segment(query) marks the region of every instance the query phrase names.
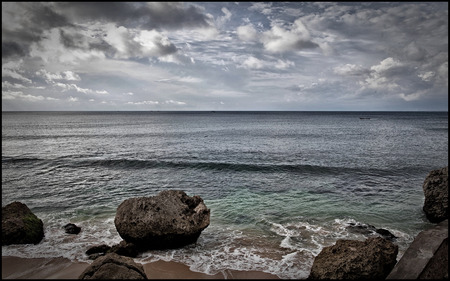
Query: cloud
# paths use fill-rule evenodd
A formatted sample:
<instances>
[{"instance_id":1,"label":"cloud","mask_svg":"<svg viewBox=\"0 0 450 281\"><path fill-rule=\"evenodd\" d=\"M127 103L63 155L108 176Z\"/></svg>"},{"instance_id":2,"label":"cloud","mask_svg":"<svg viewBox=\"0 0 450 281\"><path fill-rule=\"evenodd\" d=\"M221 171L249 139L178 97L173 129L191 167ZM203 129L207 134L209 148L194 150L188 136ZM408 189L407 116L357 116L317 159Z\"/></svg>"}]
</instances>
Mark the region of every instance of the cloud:
<instances>
[{"instance_id":1,"label":"cloud","mask_svg":"<svg viewBox=\"0 0 450 281\"><path fill-rule=\"evenodd\" d=\"M239 68L250 69L248 70L254 69L258 70L263 69L270 72L272 71L283 70L287 69L291 67L295 66L295 63L291 61L287 60L283 60L279 59L275 61L270 61L262 60L252 56L248 56L240 65L238 65Z\"/></svg>"},{"instance_id":2,"label":"cloud","mask_svg":"<svg viewBox=\"0 0 450 281\"><path fill-rule=\"evenodd\" d=\"M29 94L25 94L21 91L2 91L2 100L14 100L19 99L21 100L33 102L40 101L47 99L48 100L53 100L50 98L46 98L41 95L37 96L36 96Z\"/></svg>"},{"instance_id":3,"label":"cloud","mask_svg":"<svg viewBox=\"0 0 450 281\"><path fill-rule=\"evenodd\" d=\"M196 6L180 2L133 2L65 2L54 4L55 11L66 14L72 21L86 20L91 21L112 22L118 25L133 28L153 29L158 28L178 29L192 27L205 27L210 25L208 17Z\"/></svg>"},{"instance_id":4,"label":"cloud","mask_svg":"<svg viewBox=\"0 0 450 281\"><path fill-rule=\"evenodd\" d=\"M74 91L86 94L93 94L108 95L109 93L105 90L94 90L80 87L75 84L66 84L58 82L53 85L63 88L63 92L71 90L76 90Z\"/></svg>"},{"instance_id":5,"label":"cloud","mask_svg":"<svg viewBox=\"0 0 450 281\"><path fill-rule=\"evenodd\" d=\"M243 67L249 69L260 69L264 67L264 62L254 57L249 57L249 58L245 60L242 64Z\"/></svg>"},{"instance_id":6,"label":"cloud","mask_svg":"<svg viewBox=\"0 0 450 281\"><path fill-rule=\"evenodd\" d=\"M343 65L337 66L333 68L333 72L337 74L342 75L359 76L368 74L370 71L367 69L366 69L360 65L350 64L347 64Z\"/></svg>"},{"instance_id":7,"label":"cloud","mask_svg":"<svg viewBox=\"0 0 450 281\"><path fill-rule=\"evenodd\" d=\"M258 34L252 24L247 24L249 25L239 26L237 29L237 34L239 38L240 39L244 41L252 41L257 40L258 36Z\"/></svg>"},{"instance_id":8,"label":"cloud","mask_svg":"<svg viewBox=\"0 0 450 281\"><path fill-rule=\"evenodd\" d=\"M28 83L32 83L32 81L24 76L23 73L22 68L23 60L20 60L16 61L11 61L4 63L2 61L2 78L5 77L9 77L14 79L17 80Z\"/></svg>"},{"instance_id":9,"label":"cloud","mask_svg":"<svg viewBox=\"0 0 450 281\"><path fill-rule=\"evenodd\" d=\"M128 102L125 104L134 105L156 105L160 103L157 101L151 101L145 100L147 101L132 102Z\"/></svg>"},{"instance_id":10,"label":"cloud","mask_svg":"<svg viewBox=\"0 0 450 281\"><path fill-rule=\"evenodd\" d=\"M49 72L44 69L40 69L36 74L44 77L44 78L47 82L51 82L55 80L59 80L76 81L80 81L81 79L79 75L71 71L67 71L52 73Z\"/></svg>"},{"instance_id":11,"label":"cloud","mask_svg":"<svg viewBox=\"0 0 450 281\"><path fill-rule=\"evenodd\" d=\"M222 7L221 11L224 13L224 16L221 16L217 17L216 24L218 27L222 27L226 25L228 21L230 21L232 14L226 7Z\"/></svg>"},{"instance_id":12,"label":"cloud","mask_svg":"<svg viewBox=\"0 0 450 281\"><path fill-rule=\"evenodd\" d=\"M256 40L263 44L265 50L271 53L283 53L308 49L314 49L319 47L318 43L313 42L309 32L300 19L297 19L290 25L286 27L274 24L270 30L262 32L257 32L252 25L245 25L237 28L237 34L240 39L246 41L252 41Z\"/></svg>"}]
</instances>

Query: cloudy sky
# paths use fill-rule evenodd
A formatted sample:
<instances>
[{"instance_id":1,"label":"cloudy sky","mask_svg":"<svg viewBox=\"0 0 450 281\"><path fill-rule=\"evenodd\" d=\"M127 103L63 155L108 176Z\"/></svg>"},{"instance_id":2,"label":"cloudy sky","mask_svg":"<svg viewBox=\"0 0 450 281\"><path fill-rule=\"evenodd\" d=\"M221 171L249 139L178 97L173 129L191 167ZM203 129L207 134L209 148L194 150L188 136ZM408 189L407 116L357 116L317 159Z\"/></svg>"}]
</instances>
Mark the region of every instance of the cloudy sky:
<instances>
[{"instance_id":1,"label":"cloudy sky","mask_svg":"<svg viewBox=\"0 0 450 281\"><path fill-rule=\"evenodd\" d=\"M2 110L283 110L357 110L402 110L448 111L448 2L391 2L385 3L357 2L199 2L132 2L28 3L2 2Z\"/></svg>"}]
</instances>

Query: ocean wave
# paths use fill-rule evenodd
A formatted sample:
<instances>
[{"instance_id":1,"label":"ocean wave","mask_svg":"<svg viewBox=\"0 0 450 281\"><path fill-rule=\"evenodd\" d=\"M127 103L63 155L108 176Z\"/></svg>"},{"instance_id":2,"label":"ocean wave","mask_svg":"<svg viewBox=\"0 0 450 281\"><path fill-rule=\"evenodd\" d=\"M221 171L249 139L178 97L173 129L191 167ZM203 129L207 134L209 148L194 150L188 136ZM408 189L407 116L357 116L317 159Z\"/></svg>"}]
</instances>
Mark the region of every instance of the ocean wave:
<instances>
[{"instance_id":1,"label":"ocean wave","mask_svg":"<svg viewBox=\"0 0 450 281\"><path fill-rule=\"evenodd\" d=\"M346 167L303 164L277 163L273 164L265 163L225 161L203 161L188 159L172 160L142 159L119 158L111 159L107 159L96 156L89 156L77 155L75 158L70 155L58 157L54 159L50 158L25 157L21 156L2 156L2 164L17 164L44 165L47 167L73 168L92 167L104 167L114 169L123 169L127 170L142 169L151 169L156 168L208 170L239 172L253 172L286 173L336 175L348 174L354 176L359 174L364 175L369 174L377 176L389 176L396 175L400 173L407 173L416 172L417 167L388 169L378 169L358 167Z\"/></svg>"}]
</instances>

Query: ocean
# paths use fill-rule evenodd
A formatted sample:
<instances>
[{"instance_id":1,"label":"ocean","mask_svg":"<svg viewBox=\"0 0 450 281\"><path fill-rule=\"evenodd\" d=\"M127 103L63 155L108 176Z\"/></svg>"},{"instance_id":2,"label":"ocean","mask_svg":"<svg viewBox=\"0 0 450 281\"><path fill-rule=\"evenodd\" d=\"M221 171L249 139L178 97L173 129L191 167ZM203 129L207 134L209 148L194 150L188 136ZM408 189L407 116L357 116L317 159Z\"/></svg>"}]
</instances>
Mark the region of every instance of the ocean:
<instances>
[{"instance_id":1,"label":"ocean","mask_svg":"<svg viewBox=\"0 0 450 281\"><path fill-rule=\"evenodd\" d=\"M179 189L191 196L200 195L211 212L211 223L202 233L197 243L180 249L143 252L135 261L145 263L160 260L182 262L195 271L213 274L225 269L264 271L285 278L306 278L316 255L325 247L332 245L339 239L365 240L377 233L358 234L347 227L351 224L371 225L388 230L397 237L394 241L399 247L399 259L418 233L430 226L422 210L424 199L422 185L429 171L448 166L448 112L2 112L2 207L16 200L25 203L44 223L45 238L38 245L18 245L2 246L2 256L35 257L64 257L78 261L88 261L85 252L91 245L120 243L121 239L114 226L115 211L121 202L130 197L153 196L164 189ZM79 235L65 234L63 226L71 221L83 229Z\"/></svg>"}]
</instances>

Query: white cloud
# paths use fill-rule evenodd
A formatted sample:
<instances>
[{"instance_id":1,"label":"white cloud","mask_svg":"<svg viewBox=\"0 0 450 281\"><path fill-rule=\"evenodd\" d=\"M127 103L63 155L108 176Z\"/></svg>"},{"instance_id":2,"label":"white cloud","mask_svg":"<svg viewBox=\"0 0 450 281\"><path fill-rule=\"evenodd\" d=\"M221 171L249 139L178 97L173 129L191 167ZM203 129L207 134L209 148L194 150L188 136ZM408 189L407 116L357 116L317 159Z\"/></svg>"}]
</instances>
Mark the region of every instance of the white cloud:
<instances>
[{"instance_id":1,"label":"white cloud","mask_svg":"<svg viewBox=\"0 0 450 281\"><path fill-rule=\"evenodd\" d=\"M36 96L29 94L25 94L21 91L2 91L2 100L14 100L18 99L32 102L41 101L45 99L45 97L41 96Z\"/></svg>"},{"instance_id":2,"label":"white cloud","mask_svg":"<svg viewBox=\"0 0 450 281\"><path fill-rule=\"evenodd\" d=\"M77 102L80 100L76 97L74 97L70 96L68 100L70 102Z\"/></svg>"},{"instance_id":3,"label":"white cloud","mask_svg":"<svg viewBox=\"0 0 450 281\"><path fill-rule=\"evenodd\" d=\"M232 15L232 14L226 7L222 7L221 11L224 13L224 16L219 16L216 21L217 25L220 27L221 27L225 26L230 19L231 19Z\"/></svg>"},{"instance_id":4,"label":"white cloud","mask_svg":"<svg viewBox=\"0 0 450 281\"><path fill-rule=\"evenodd\" d=\"M12 83L11 83L7 81L3 81L2 84L2 88L28 88L24 86L22 84Z\"/></svg>"},{"instance_id":5,"label":"white cloud","mask_svg":"<svg viewBox=\"0 0 450 281\"><path fill-rule=\"evenodd\" d=\"M252 24L247 24L249 25L239 26L237 29L237 34L240 39L244 41L253 41L258 39L258 34Z\"/></svg>"},{"instance_id":6,"label":"white cloud","mask_svg":"<svg viewBox=\"0 0 450 281\"><path fill-rule=\"evenodd\" d=\"M17 61L11 61L4 63L2 61L2 77L10 77L27 83L31 83L33 82L29 79L23 76L23 71L21 70L23 66L23 60L19 60Z\"/></svg>"},{"instance_id":7,"label":"white cloud","mask_svg":"<svg viewBox=\"0 0 450 281\"><path fill-rule=\"evenodd\" d=\"M275 65L275 68L280 69L285 69L295 66L295 63L291 61L284 61L280 59L280 60L277 61Z\"/></svg>"},{"instance_id":8,"label":"white cloud","mask_svg":"<svg viewBox=\"0 0 450 281\"><path fill-rule=\"evenodd\" d=\"M388 57L382 61L377 65L375 65L370 68L371 70L376 72L377 73L382 73L387 71L396 67L402 66L402 64L400 61L396 60L391 57Z\"/></svg>"},{"instance_id":9,"label":"white cloud","mask_svg":"<svg viewBox=\"0 0 450 281\"><path fill-rule=\"evenodd\" d=\"M166 100L165 103L168 104L183 105L187 104L186 103L181 101L170 100Z\"/></svg>"},{"instance_id":10,"label":"white cloud","mask_svg":"<svg viewBox=\"0 0 450 281\"><path fill-rule=\"evenodd\" d=\"M248 58L242 63L242 67L249 69L260 69L264 67L265 63L262 61L252 56Z\"/></svg>"},{"instance_id":11,"label":"white cloud","mask_svg":"<svg viewBox=\"0 0 450 281\"><path fill-rule=\"evenodd\" d=\"M156 105L160 103L157 101L153 101L145 100L147 101L131 102L131 101L126 103L126 104L133 105Z\"/></svg>"},{"instance_id":12,"label":"white cloud","mask_svg":"<svg viewBox=\"0 0 450 281\"><path fill-rule=\"evenodd\" d=\"M369 71L360 65L350 64L347 64L339 66L333 68L333 72L340 75L346 75L357 76L361 75L368 74Z\"/></svg>"},{"instance_id":13,"label":"white cloud","mask_svg":"<svg viewBox=\"0 0 450 281\"><path fill-rule=\"evenodd\" d=\"M79 75L71 71L67 71L52 73L44 69L42 69L38 71L37 70L36 74L42 76L49 82L56 80L61 80L76 81L80 81L81 79Z\"/></svg>"},{"instance_id":14,"label":"white cloud","mask_svg":"<svg viewBox=\"0 0 450 281\"><path fill-rule=\"evenodd\" d=\"M424 81L431 81L432 77L436 76L434 75L436 74L432 71L428 71L423 73L418 74L418 78L419 77Z\"/></svg>"},{"instance_id":15,"label":"white cloud","mask_svg":"<svg viewBox=\"0 0 450 281\"><path fill-rule=\"evenodd\" d=\"M102 94L100 95L110 94L105 90L94 90L80 87L75 84L66 84L58 82L57 82L53 84L64 89L62 90L64 91L75 90L75 91L86 94Z\"/></svg>"}]
</instances>

